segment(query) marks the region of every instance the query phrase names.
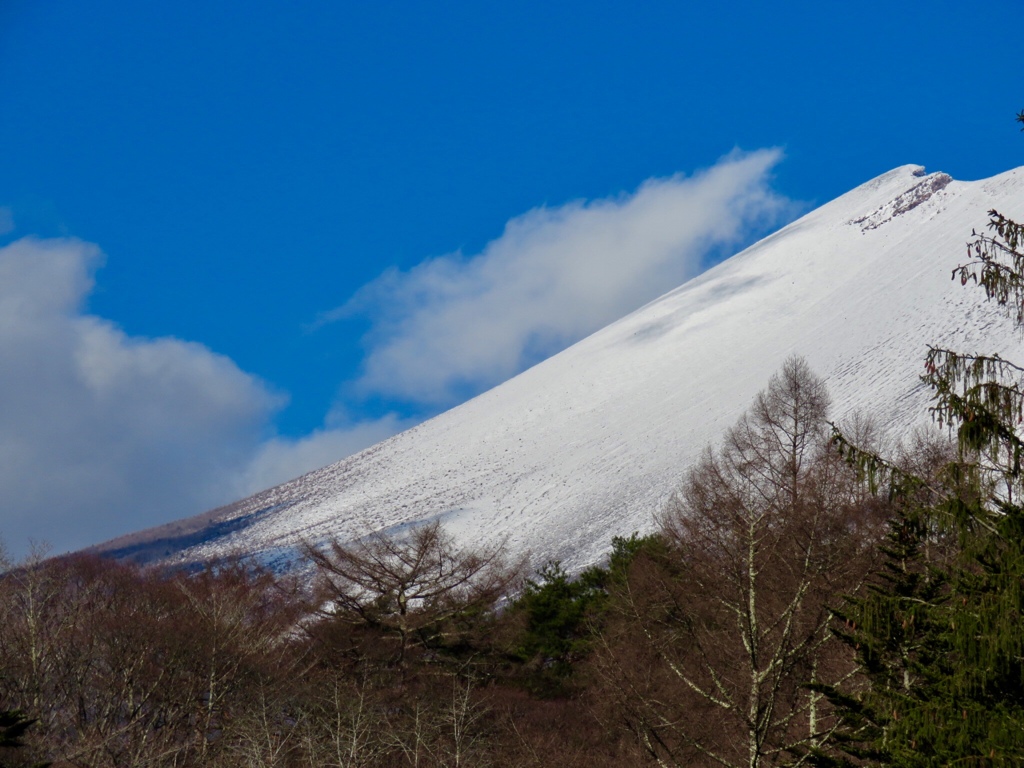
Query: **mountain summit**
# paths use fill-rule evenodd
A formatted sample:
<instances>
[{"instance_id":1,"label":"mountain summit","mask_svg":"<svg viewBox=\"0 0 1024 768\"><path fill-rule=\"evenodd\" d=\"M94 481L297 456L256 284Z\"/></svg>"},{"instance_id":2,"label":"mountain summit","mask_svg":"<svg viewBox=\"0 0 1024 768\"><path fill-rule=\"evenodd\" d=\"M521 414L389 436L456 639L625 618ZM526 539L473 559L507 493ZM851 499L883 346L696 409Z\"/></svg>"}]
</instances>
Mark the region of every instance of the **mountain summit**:
<instances>
[{"instance_id":1,"label":"mountain summit","mask_svg":"<svg viewBox=\"0 0 1024 768\"><path fill-rule=\"evenodd\" d=\"M983 181L965 182L905 165L867 182L557 355L464 404L358 454L218 510L110 542L97 549L119 556L193 563L235 552L254 554L271 563L284 563L303 541L357 538L372 530L397 531L421 521L440 520L458 539L471 544L505 539L513 551L529 551L536 563L557 558L573 569L600 559L613 537L651 528L654 516L703 447L718 440L789 355L800 354L828 384L833 399L832 416L840 422L857 410L871 414L881 427L901 431L927 418L928 391L918 381L928 343L1020 357L1021 340L995 307L950 278L972 230L984 226L990 207L1020 219L1024 214L1024 167Z\"/></svg>"}]
</instances>

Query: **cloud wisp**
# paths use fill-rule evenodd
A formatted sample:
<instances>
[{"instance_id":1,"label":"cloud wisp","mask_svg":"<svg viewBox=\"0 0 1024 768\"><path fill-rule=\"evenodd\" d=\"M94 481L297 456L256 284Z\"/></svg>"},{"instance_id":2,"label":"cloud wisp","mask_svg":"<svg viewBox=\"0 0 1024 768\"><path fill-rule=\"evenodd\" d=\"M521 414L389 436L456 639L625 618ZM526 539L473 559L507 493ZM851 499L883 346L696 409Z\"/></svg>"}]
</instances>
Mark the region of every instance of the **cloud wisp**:
<instances>
[{"instance_id":1,"label":"cloud wisp","mask_svg":"<svg viewBox=\"0 0 1024 768\"><path fill-rule=\"evenodd\" d=\"M769 188L769 172L782 156L778 149L732 153L710 168L689 177L681 175L645 181L633 194L532 210L509 221L502 235L472 257L457 253L427 260L407 272L389 271L359 291L347 304L321 317L320 323L355 315L367 315L372 322L362 374L354 386L354 392L438 409L500 382L653 299L703 270L706 254L736 245L795 210L792 203Z\"/></svg>"}]
</instances>

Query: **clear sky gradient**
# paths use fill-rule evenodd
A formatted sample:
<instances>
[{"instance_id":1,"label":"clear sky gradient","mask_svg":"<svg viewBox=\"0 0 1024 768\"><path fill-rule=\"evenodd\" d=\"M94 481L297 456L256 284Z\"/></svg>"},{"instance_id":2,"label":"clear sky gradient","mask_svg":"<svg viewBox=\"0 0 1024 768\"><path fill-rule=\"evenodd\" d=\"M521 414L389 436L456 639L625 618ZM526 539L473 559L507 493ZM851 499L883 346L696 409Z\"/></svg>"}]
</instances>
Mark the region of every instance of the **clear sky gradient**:
<instances>
[{"instance_id":1,"label":"clear sky gradient","mask_svg":"<svg viewBox=\"0 0 1024 768\"><path fill-rule=\"evenodd\" d=\"M341 457L477 393L641 304L802 212L900 164L915 163L964 179L979 179L1022 164L1024 141L1012 117L1024 104L1019 37L1024 11L1020 1L987 3L981 12L962 2L623 3L311 2L1 0L0 31L0 534L17 553L31 535L64 550L193 513Z\"/></svg>"}]
</instances>

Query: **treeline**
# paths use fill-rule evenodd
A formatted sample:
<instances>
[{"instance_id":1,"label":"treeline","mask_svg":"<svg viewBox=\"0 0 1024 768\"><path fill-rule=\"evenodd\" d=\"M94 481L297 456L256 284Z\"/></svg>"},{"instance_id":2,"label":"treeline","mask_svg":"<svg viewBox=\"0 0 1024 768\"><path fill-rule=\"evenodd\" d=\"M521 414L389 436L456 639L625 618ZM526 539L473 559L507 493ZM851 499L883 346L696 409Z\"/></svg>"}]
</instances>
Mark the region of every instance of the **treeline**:
<instances>
[{"instance_id":1,"label":"treeline","mask_svg":"<svg viewBox=\"0 0 1024 768\"><path fill-rule=\"evenodd\" d=\"M828 431L826 390L801 359L790 359L716 450L709 450L690 472L650 536L615 539L609 563L572 576L553 562L528 578L523 563L510 561L501 550L460 549L437 524L420 526L401 539L375 535L356 542L308 549L309 578L279 577L243 561L220 564L198 574L153 570L82 556L21 563L0 580L0 709L34 722L0 758L8 765L129 766L619 766L653 761L663 765L778 765L815 752L827 753L840 720L825 689L854 695L865 683L852 654L831 630L832 609L844 594L859 595L876 567L891 507L837 451Z\"/></svg>"}]
</instances>

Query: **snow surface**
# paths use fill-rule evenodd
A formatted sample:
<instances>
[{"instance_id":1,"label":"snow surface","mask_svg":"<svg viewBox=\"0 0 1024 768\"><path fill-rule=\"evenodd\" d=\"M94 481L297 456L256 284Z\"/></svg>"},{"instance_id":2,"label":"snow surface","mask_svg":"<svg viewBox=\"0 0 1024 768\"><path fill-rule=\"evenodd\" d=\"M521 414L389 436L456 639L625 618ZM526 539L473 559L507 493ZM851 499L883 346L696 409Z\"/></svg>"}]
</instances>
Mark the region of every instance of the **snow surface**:
<instances>
[{"instance_id":1,"label":"snow surface","mask_svg":"<svg viewBox=\"0 0 1024 768\"><path fill-rule=\"evenodd\" d=\"M235 552L254 554L273 564L285 564L303 541L350 540L375 530L400 531L417 522L438 519L463 543L480 544L504 540L514 553L528 551L535 564L559 558L570 570L600 560L613 536L652 529L655 516L697 455L735 421L789 354L800 354L828 382L838 422L860 409L895 432L927 419L928 390L918 380L928 343L1024 358L1018 332L979 292L950 279L972 230L984 227L990 207L1013 217L1024 217L1024 167L978 182L961 182L906 165L866 183L568 349L469 402L356 455L216 511L187 549L164 541L176 562L202 561Z\"/></svg>"}]
</instances>

